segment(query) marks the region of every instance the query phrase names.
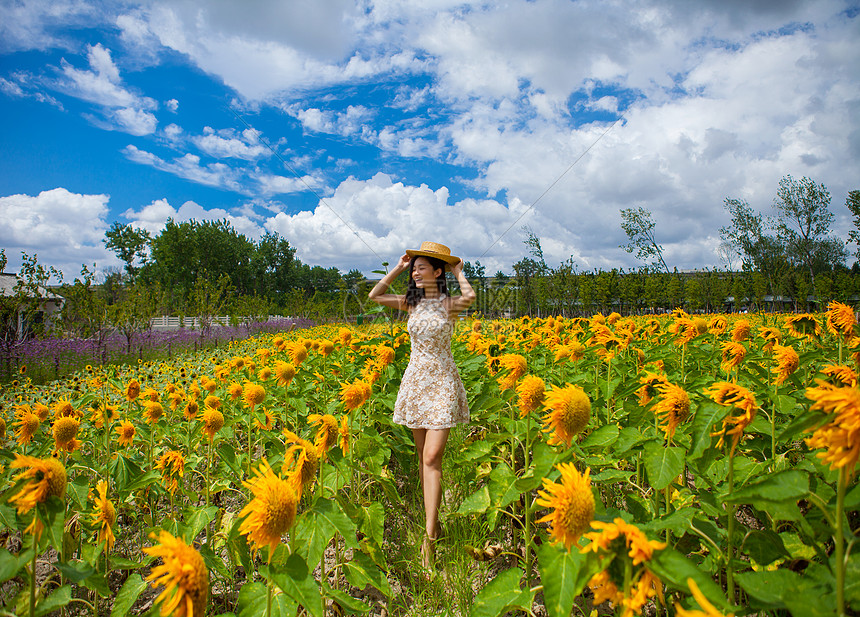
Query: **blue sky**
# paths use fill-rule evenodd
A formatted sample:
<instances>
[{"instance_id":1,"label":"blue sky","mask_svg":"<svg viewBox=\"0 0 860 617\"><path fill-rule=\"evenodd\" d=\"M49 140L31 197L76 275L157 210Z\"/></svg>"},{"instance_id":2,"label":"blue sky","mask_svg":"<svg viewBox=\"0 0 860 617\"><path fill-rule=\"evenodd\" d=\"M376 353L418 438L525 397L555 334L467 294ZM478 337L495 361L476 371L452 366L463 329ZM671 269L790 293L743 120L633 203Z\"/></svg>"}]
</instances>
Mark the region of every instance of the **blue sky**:
<instances>
[{"instance_id":1,"label":"blue sky","mask_svg":"<svg viewBox=\"0 0 860 617\"><path fill-rule=\"evenodd\" d=\"M0 4L0 241L14 271L24 251L74 277L83 262L103 270L120 264L101 242L105 231L115 220L158 232L167 219L226 219L251 239L274 230L288 239L304 262L368 272L426 239L445 243L469 261L480 260L489 271L506 270L524 255L524 224L540 237L550 266L571 258L581 270L640 265L622 249L621 208L642 206L652 211L668 265L681 269L731 266L720 250L719 227L730 222L722 205L726 197L742 198L768 215L780 177L810 177L831 189L836 234L846 239L852 221L844 205L848 190L860 188L860 24L857 3L840 0L746 2L650 0L635 3L543 0L500 3L417 0L198 2L100 2L92 0L10 0ZM529 207L588 147L594 146L534 207Z\"/></svg>"}]
</instances>

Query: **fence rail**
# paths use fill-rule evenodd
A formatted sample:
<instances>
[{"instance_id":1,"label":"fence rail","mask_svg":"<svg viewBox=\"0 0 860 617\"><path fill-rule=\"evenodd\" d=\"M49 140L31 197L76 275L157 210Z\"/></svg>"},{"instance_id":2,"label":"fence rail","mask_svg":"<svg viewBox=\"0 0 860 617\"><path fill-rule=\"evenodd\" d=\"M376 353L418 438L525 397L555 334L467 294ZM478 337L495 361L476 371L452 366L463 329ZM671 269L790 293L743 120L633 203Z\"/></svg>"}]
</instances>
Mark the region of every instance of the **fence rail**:
<instances>
[{"instance_id":1,"label":"fence rail","mask_svg":"<svg viewBox=\"0 0 860 617\"><path fill-rule=\"evenodd\" d=\"M154 329L174 329L179 328L198 329L201 324L201 320L197 317L188 317L170 316L165 315L150 319L150 326ZM226 327L230 325L230 316L214 316L211 319L211 327ZM292 318L282 316L270 315L266 320L254 320L264 323Z\"/></svg>"}]
</instances>

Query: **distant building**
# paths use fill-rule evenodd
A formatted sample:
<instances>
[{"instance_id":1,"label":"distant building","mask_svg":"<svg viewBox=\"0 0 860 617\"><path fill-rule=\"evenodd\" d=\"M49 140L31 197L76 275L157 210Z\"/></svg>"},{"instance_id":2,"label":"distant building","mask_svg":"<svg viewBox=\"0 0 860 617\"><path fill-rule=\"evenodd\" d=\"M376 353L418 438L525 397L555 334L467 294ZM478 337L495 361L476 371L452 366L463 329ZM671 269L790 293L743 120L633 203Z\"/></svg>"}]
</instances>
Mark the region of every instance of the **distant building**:
<instances>
[{"instance_id":1,"label":"distant building","mask_svg":"<svg viewBox=\"0 0 860 617\"><path fill-rule=\"evenodd\" d=\"M15 273L0 273L0 304L2 312L13 311L17 314L9 320L14 324L14 333L18 339L22 339L32 332L33 326L44 322L59 312L62 308L65 302L64 298L42 287L38 287L39 308L28 317L23 306L13 306L7 299L15 298L17 294L15 289L19 279ZM7 315L1 315L5 319Z\"/></svg>"}]
</instances>

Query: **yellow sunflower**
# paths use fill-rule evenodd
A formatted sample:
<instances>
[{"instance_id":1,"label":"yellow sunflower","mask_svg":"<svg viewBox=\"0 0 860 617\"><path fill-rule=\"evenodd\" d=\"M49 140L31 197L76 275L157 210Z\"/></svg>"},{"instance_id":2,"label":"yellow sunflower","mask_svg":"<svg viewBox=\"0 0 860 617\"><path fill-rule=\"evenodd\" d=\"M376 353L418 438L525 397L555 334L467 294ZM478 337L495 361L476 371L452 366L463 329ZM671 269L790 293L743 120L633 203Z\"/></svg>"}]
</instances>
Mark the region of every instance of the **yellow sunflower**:
<instances>
[{"instance_id":1,"label":"yellow sunflower","mask_svg":"<svg viewBox=\"0 0 860 617\"><path fill-rule=\"evenodd\" d=\"M350 443L350 437L349 420L348 416L342 416L338 431L339 435L339 446L343 454L345 455L349 453Z\"/></svg>"},{"instance_id":2,"label":"yellow sunflower","mask_svg":"<svg viewBox=\"0 0 860 617\"><path fill-rule=\"evenodd\" d=\"M76 438L79 426L79 422L75 417L69 416L60 416L53 424L52 431L55 443L55 450L62 451L73 452L80 446L80 442Z\"/></svg>"},{"instance_id":3,"label":"yellow sunflower","mask_svg":"<svg viewBox=\"0 0 860 617\"><path fill-rule=\"evenodd\" d=\"M141 386L138 380L133 379L128 382L126 386L125 395L126 399L130 402L138 398L141 390Z\"/></svg>"},{"instance_id":4,"label":"yellow sunflower","mask_svg":"<svg viewBox=\"0 0 860 617\"><path fill-rule=\"evenodd\" d=\"M287 475L288 480L293 487L299 499L305 488L311 485L315 479L319 463L320 453L316 446L310 442L285 429L283 433L289 446L285 453L285 460L283 468Z\"/></svg>"},{"instance_id":5,"label":"yellow sunflower","mask_svg":"<svg viewBox=\"0 0 860 617\"><path fill-rule=\"evenodd\" d=\"M296 369L292 364L278 360L275 365L275 376L279 386L288 386L296 375Z\"/></svg>"},{"instance_id":6,"label":"yellow sunflower","mask_svg":"<svg viewBox=\"0 0 860 617\"><path fill-rule=\"evenodd\" d=\"M745 319L739 319L733 325L731 337L733 342L742 342L748 338L751 330L751 326L749 321Z\"/></svg>"},{"instance_id":7,"label":"yellow sunflower","mask_svg":"<svg viewBox=\"0 0 860 617\"><path fill-rule=\"evenodd\" d=\"M44 459L16 454L14 460L10 465L10 469L25 469L13 478L13 482L25 481L18 493L9 498L9 503L15 506L19 515L26 513L34 509L37 505L45 502L51 495L62 499L65 495L67 484L67 475L64 465L58 459L51 457ZM32 523L26 528L25 533L32 534L38 538L41 534L43 527L38 515L34 513Z\"/></svg>"},{"instance_id":8,"label":"yellow sunflower","mask_svg":"<svg viewBox=\"0 0 860 617\"><path fill-rule=\"evenodd\" d=\"M210 441L214 439L215 434L223 427L225 421L222 413L216 408L207 407L204 408L201 420L204 424L203 431L208 437Z\"/></svg>"},{"instance_id":9,"label":"yellow sunflower","mask_svg":"<svg viewBox=\"0 0 860 617\"><path fill-rule=\"evenodd\" d=\"M555 542L562 542L567 549L577 542L593 521L595 510L595 501L591 490L590 469L586 469L585 474L580 474L573 463L562 463L556 466L561 473L561 484L543 478L543 490L538 490L539 498L535 501L536 505L554 509L535 523L552 522L551 533Z\"/></svg>"},{"instance_id":10,"label":"yellow sunflower","mask_svg":"<svg viewBox=\"0 0 860 617\"><path fill-rule=\"evenodd\" d=\"M317 426L318 428L315 438L315 444L318 450L323 454L338 441L338 423L336 418L330 414L310 414L307 419L312 426Z\"/></svg>"},{"instance_id":11,"label":"yellow sunflower","mask_svg":"<svg viewBox=\"0 0 860 617\"><path fill-rule=\"evenodd\" d=\"M125 419L120 425L115 428L115 430L119 436L118 439L119 446L129 446L132 442L136 431L134 425Z\"/></svg>"},{"instance_id":12,"label":"yellow sunflower","mask_svg":"<svg viewBox=\"0 0 860 617\"><path fill-rule=\"evenodd\" d=\"M254 470L252 478L242 483L253 492L254 498L240 511L240 517L245 517L239 528L240 533L248 536L255 551L264 546L268 546L270 556L283 536L292 525L296 516L298 498L290 482L275 474L264 458L258 468Z\"/></svg>"},{"instance_id":13,"label":"yellow sunflower","mask_svg":"<svg viewBox=\"0 0 860 617\"><path fill-rule=\"evenodd\" d=\"M668 440L672 439L678 426L690 416L690 397L684 389L671 383L659 383L656 387L660 394L659 400L654 406L653 410L660 423L660 427L664 432Z\"/></svg>"},{"instance_id":14,"label":"yellow sunflower","mask_svg":"<svg viewBox=\"0 0 860 617\"><path fill-rule=\"evenodd\" d=\"M848 468L849 477L853 475L860 453L860 391L855 387L839 387L817 379L818 386L806 389L806 397L814 402L810 409L819 409L828 414L825 423L816 428L811 436L805 442L813 449L824 448L825 451L816 455L830 465L831 469Z\"/></svg>"},{"instance_id":15,"label":"yellow sunflower","mask_svg":"<svg viewBox=\"0 0 860 617\"><path fill-rule=\"evenodd\" d=\"M253 410L255 406L263 402L266 396L266 392L264 388L258 384L249 381L245 383L243 390L243 396L246 406L252 410Z\"/></svg>"},{"instance_id":16,"label":"yellow sunflower","mask_svg":"<svg viewBox=\"0 0 860 617\"><path fill-rule=\"evenodd\" d=\"M739 366L746 356L747 351L742 343L733 341L725 341L721 344L722 352L722 358L721 367L725 372L729 373Z\"/></svg>"},{"instance_id":17,"label":"yellow sunflower","mask_svg":"<svg viewBox=\"0 0 860 617\"><path fill-rule=\"evenodd\" d=\"M371 392L371 388L370 384L363 380L356 380L350 384L342 384L340 396L346 410L349 411L356 409L369 399Z\"/></svg>"},{"instance_id":18,"label":"yellow sunflower","mask_svg":"<svg viewBox=\"0 0 860 617\"><path fill-rule=\"evenodd\" d=\"M525 373L527 369L526 359L522 355L516 354L504 354L498 357L497 365L500 370L505 370L506 372L499 380L499 385L501 390L505 390L514 388L517 382Z\"/></svg>"},{"instance_id":19,"label":"yellow sunflower","mask_svg":"<svg viewBox=\"0 0 860 617\"><path fill-rule=\"evenodd\" d=\"M773 347L773 357L776 365L770 370L777 375L773 383L780 385L793 373L799 368L799 357L796 351L790 346L783 346L776 343Z\"/></svg>"},{"instance_id":20,"label":"yellow sunflower","mask_svg":"<svg viewBox=\"0 0 860 617\"><path fill-rule=\"evenodd\" d=\"M107 552L110 552L115 542L115 537L112 529L116 522L117 517L116 510L113 504L107 497L107 490L108 486L106 480L101 480L97 485L98 496L95 501L94 510L92 514L93 524L99 527L98 542L105 542Z\"/></svg>"},{"instance_id":21,"label":"yellow sunflower","mask_svg":"<svg viewBox=\"0 0 860 617\"><path fill-rule=\"evenodd\" d=\"M16 410L16 439L19 445L25 445L30 444L39 426L40 421L38 416L30 410L29 406L19 406Z\"/></svg>"},{"instance_id":22,"label":"yellow sunflower","mask_svg":"<svg viewBox=\"0 0 860 617\"><path fill-rule=\"evenodd\" d=\"M156 468L161 470L162 479L166 489L174 496L179 487L179 481L184 475L185 459L181 452L174 450L170 450L160 456L156 464Z\"/></svg>"},{"instance_id":23,"label":"yellow sunflower","mask_svg":"<svg viewBox=\"0 0 860 617\"><path fill-rule=\"evenodd\" d=\"M160 419L164 412L163 407L160 402L151 400L144 400L144 415L148 423L155 423Z\"/></svg>"},{"instance_id":24,"label":"yellow sunflower","mask_svg":"<svg viewBox=\"0 0 860 617\"><path fill-rule=\"evenodd\" d=\"M820 335L820 325L817 319L814 315L807 313L790 315L785 318L785 326L791 335L797 338L812 338Z\"/></svg>"},{"instance_id":25,"label":"yellow sunflower","mask_svg":"<svg viewBox=\"0 0 860 617\"><path fill-rule=\"evenodd\" d=\"M544 399L544 408L549 411L542 421L544 425L543 432L553 432L548 444L555 445L563 442L569 447L573 438L586 427L590 419L591 403L587 394L579 387L575 385L568 385L564 387L553 386Z\"/></svg>"},{"instance_id":26,"label":"yellow sunflower","mask_svg":"<svg viewBox=\"0 0 860 617\"><path fill-rule=\"evenodd\" d=\"M521 413L521 417L524 417L539 407L543 401L545 396L545 385L543 379L534 375L526 375L515 389L518 395L518 405Z\"/></svg>"},{"instance_id":27,"label":"yellow sunflower","mask_svg":"<svg viewBox=\"0 0 860 617\"><path fill-rule=\"evenodd\" d=\"M847 386L857 386L858 382L858 376L856 372L849 367L841 365L828 365L822 369L822 373L826 375L831 382Z\"/></svg>"},{"instance_id":28,"label":"yellow sunflower","mask_svg":"<svg viewBox=\"0 0 860 617\"><path fill-rule=\"evenodd\" d=\"M209 585L209 574L201 555L192 547L187 545L182 539L173 536L162 529L157 537L153 532L150 537L158 542L156 546L144 548L145 553L162 559L162 563L154 567L146 580L151 582L153 587L163 586L164 590L157 596L156 603L161 605L160 613L161 617L185 617L204 616L207 608Z\"/></svg>"},{"instance_id":29,"label":"yellow sunflower","mask_svg":"<svg viewBox=\"0 0 860 617\"><path fill-rule=\"evenodd\" d=\"M731 453L733 453L742 436L745 429L754 421L758 407L753 393L747 389L737 384L726 382L717 382L703 392L718 404L728 406L741 411L740 415L728 415L723 421L723 429L711 434L721 436L717 446L722 447L726 435L732 435L732 442Z\"/></svg>"},{"instance_id":30,"label":"yellow sunflower","mask_svg":"<svg viewBox=\"0 0 860 617\"><path fill-rule=\"evenodd\" d=\"M829 331L837 336L848 338L854 334L854 327L857 323L853 307L839 302L833 301L828 304L828 309L826 313L826 324Z\"/></svg>"}]
</instances>

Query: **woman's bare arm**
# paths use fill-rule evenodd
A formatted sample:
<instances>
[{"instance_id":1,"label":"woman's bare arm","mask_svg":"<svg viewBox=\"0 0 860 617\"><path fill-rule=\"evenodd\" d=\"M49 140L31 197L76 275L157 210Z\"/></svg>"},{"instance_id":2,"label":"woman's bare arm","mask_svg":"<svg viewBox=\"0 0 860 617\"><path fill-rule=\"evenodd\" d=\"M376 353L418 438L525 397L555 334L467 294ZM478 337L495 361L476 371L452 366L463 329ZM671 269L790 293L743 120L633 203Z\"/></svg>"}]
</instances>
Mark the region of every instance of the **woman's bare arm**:
<instances>
[{"instance_id":1,"label":"woman's bare arm","mask_svg":"<svg viewBox=\"0 0 860 617\"><path fill-rule=\"evenodd\" d=\"M410 257L404 254L396 266L377 283L369 293L368 298L373 301L388 307L400 310L406 310L405 296L403 295L385 293L391 284L403 271L408 269Z\"/></svg>"},{"instance_id":2,"label":"woman's bare arm","mask_svg":"<svg viewBox=\"0 0 860 617\"><path fill-rule=\"evenodd\" d=\"M459 283L461 295L447 299L449 313L458 313L469 307L476 300L476 295L468 280L463 273L463 267L464 263L461 258L458 264L452 265L451 271Z\"/></svg>"}]
</instances>

